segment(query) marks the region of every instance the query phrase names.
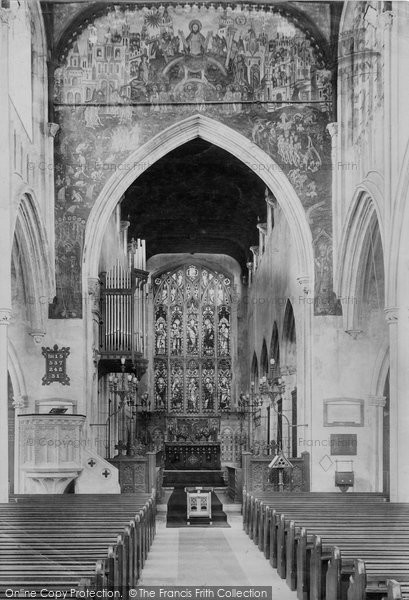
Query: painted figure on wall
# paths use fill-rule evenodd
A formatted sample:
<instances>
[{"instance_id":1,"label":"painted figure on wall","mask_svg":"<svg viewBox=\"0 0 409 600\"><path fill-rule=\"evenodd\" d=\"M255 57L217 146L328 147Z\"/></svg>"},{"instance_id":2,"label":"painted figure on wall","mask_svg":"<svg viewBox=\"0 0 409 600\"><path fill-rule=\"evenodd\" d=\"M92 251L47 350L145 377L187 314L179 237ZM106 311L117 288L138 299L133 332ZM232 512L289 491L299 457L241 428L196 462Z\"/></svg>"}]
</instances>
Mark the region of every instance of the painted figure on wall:
<instances>
[{"instance_id":1,"label":"painted figure on wall","mask_svg":"<svg viewBox=\"0 0 409 600\"><path fill-rule=\"evenodd\" d=\"M315 194L321 201L324 194L329 197L331 186L329 169L322 169L324 157L331 155L323 142L331 104L331 74L313 37L300 28L297 22L273 9L271 13L261 10L251 16L242 10L211 10L207 7L197 7L187 13L176 6L142 8L123 4L112 11L92 18L87 27L72 38L62 50L58 67L55 72L54 107L60 130L55 140L56 187L56 219L70 215L87 219L91 207L112 172L111 167L125 162L130 153L172 124L194 113L205 113L251 139L271 156L287 174L307 209ZM81 316L81 307L77 305L68 306L64 314ZM331 233L331 214L329 205L322 228ZM315 105L291 105L294 100ZM76 276L81 285L81 275L79 271Z\"/></svg>"},{"instance_id":2,"label":"painted figure on wall","mask_svg":"<svg viewBox=\"0 0 409 600\"><path fill-rule=\"evenodd\" d=\"M316 273L314 293L314 311L316 315L335 314L342 314L342 309L333 291L332 284L332 241L330 236L322 230L314 242L315 246L315 273Z\"/></svg>"},{"instance_id":3,"label":"painted figure on wall","mask_svg":"<svg viewBox=\"0 0 409 600\"><path fill-rule=\"evenodd\" d=\"M206 40L205 36L201 33L202 25L199 20L192 20L189 24L190 34L185 38L183 31L179 30L179 35L182 40L185 52L186 52L193 56L199 56L204 54L207 48Z\"/></svg>"}]
</instances>

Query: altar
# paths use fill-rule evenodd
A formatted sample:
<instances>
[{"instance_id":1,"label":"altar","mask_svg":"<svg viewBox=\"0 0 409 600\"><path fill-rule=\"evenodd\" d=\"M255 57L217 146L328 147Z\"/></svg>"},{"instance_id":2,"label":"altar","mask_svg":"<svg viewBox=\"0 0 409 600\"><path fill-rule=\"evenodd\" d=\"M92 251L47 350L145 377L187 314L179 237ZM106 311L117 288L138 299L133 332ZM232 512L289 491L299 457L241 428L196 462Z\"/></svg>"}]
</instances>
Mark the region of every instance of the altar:
<instances>
[{"instance_id":1,"label":"altar","mask_svg":"<svg viewBox=\"0 0 409 600\"><path fill-rule=\"evenodd\" d=\"M221 469L220 446L220 442L165 442L165 470L187 470L191 471L202 470L215 470L219 471Z\"/></svg>"}]
</instances>

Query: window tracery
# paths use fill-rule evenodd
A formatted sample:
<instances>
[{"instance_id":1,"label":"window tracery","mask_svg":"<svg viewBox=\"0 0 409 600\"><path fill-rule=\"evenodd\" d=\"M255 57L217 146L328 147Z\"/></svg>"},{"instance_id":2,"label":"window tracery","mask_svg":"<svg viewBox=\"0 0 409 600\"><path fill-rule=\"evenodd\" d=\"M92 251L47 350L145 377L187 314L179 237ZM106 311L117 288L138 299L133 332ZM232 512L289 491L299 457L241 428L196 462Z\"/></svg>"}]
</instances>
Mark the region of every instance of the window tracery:
<instances>
[{"instance_id":1,"label":"window tracery","mask_svg":"<svg viewBox=\"0 0 409 600\"><path fill-rule=\"evenodd\" d=\"M169 412L177 414L207 414L229 409L231 401L232 378L231 363L231 306L233 287L231 278L222 273L200 266L189 264L171 271L163 273L155 278L153 286L155 327L154 346L154 383L156 408L166 408Z\"/></svg>"}]
</instances>

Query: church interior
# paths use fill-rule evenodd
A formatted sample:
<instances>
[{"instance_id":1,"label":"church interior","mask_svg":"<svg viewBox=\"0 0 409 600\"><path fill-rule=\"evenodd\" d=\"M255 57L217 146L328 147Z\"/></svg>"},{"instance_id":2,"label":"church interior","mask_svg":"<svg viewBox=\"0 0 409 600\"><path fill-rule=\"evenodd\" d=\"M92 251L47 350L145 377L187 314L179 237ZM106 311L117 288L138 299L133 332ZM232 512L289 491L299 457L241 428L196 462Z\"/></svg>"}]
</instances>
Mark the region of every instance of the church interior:
<instances>
[{"instance_id":1,"label":"church interior","mask_svg":"<svg viewBox=\"0 0 409 600\"><path fill-rule=\"evenodd\" d=\"M13 597L14 589L82 592L129 598L137 585L209 585L268 586L280 600L396 600L409 598L409 237L409 110L409 3L402 1L370 0L217 0L165 0L0 0L0 273L0 443L3 459L0 465L0 597Z\"/></svg>"}]
</instances>

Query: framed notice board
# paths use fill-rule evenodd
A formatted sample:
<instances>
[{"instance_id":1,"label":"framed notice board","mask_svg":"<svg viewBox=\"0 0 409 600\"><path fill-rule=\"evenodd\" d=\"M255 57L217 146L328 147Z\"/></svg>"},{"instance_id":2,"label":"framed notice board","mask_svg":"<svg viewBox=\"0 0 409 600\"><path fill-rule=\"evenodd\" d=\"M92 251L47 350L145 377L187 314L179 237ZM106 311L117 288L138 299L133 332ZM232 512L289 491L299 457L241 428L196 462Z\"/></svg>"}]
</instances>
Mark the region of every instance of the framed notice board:
<instances>
[{"instance_id":1,"label":"framed notice board","mask_svg":"<svg viewBox=\"0 0 409 600\"><path fill-rule=\"evenodd\" d=\"M357 434L330 434L330 451L331 455L345 455L350 456L357 455Z\"/></svg>"},{"instance_id":2,"label":"framed notice board","mask_svg":"<svg viewBox=\"0 0 409 600\"><path fill-rule=\"evenodd\" d=\"M42 379L42 385L49 385L55 382L64 385L70 385L70 379L67 374L66 363L67 356L70 354L70 348L66 347L58 348L58 345L54 345L53 348L46 347L42 347L42 353L46 361L45 374Z\"/></svg>"}]
</instances>

